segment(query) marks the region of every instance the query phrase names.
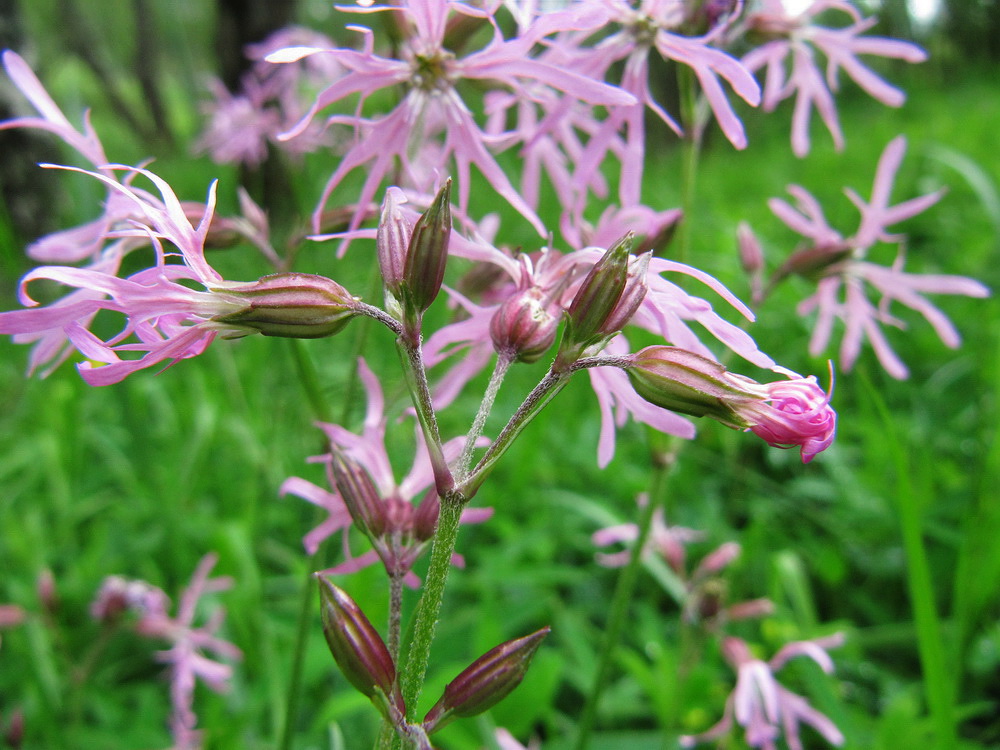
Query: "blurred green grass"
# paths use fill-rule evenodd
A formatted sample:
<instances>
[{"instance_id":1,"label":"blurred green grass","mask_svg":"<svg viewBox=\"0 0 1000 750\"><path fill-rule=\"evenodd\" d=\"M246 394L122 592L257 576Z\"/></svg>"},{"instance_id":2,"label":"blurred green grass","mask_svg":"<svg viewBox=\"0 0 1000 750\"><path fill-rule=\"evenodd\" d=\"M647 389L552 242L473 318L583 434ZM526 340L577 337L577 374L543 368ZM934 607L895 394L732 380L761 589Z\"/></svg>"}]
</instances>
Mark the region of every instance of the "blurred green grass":
<instances>
[{"instance_id":1,"label":"blurred green grass","mask_svg":"<svg viewBox=\"0 0 1000 750\"><path fill-rule=\"evenodd\" d=\"M111 388L89 389L67 365L44 381L23 379L26 349L0 341L0 600L21 604L34 614L24 627L6 632L0 654L0 722L19 706L27 716L26 747L136 747L166 745L166 691L148 644L122 636L84 684L73 685L71 670L99 634L86 609L104 575L142 577L172 594L178 592L205 551L219 551L218 573L236 576L235 589L214 597L228 612L225 633L245 651L229 696L198 689L196 708L209 748L271 748L281 728L301 588L308 572L300 537L316 522L314 509L294 497L278 499L277 487L290 474L324 484L321 470L304 459L324 450L286 341L255 339L223 343L158 375L146 370ZM724 541L739 540L744 550L729 582L732 601L770 595L779 607L762 625L739 630L772 650L788 640L846 628L852 640L837 656L840 684L799 675L818 706L839 721L851 748L923 747L929 735L899 521L894 454L906 455L931 567L933 600L942 616L965 739L981 748L1000 742L995 675L999 665L1000 518L991 482L998 475L996 302L955 298L940 301L966 338L960 351L947 351L923 322L889 336L913 371L910 381L892 381L866 351L853 374L838 374L835 402L841 416L837 445L810 466L716 425L704 424L669 481L670 522L709 531L694 558ZM598 417L593 396L583 381L571 385L510 452L475 501L497 509L490 523L463 530L459 543L467 567L453 574L432 666L426 701L469 660L499 642L548 623L554 628L524 685L482 721L458 723L441 734L442 748L481 748L493 722L522 736L541 731L549 748L563 747L587 688L616 572L595 565L590 535L599 525L586 510L591 503L620 520L630 520L650 472L644 432L632 424L621 430L615 461L603 472L596 469ZM1000 106L992 71L969 71L954 81L922 80L920 71L905 76L910 101L897 113L848 93L841 108L849 148L837 155L817 128L810 158L795 160L787 144L787 110L766 118L747 112L751 148L738 154L719 141L704 156L699 181L692 263L719 276L743 297L747 292L736 262L735 224L746 218L763 238L769 263L776 267L796 241L765 206L792 181L817 194L834 225L851 232L857 217L840 187L869 191L877 157L890 138L905 131L910 147L893 197L899 200L946 184L949 193L930 212L907 223L910 270L971 275L999 288L997 219L988 194L1000 184L994 134ZM648 574L601 710L596 747L664 747L665 736L703 729L718 717L732 679L709 641L683 683L675 678L684 656L673 598ZM351 749L376 732L374 713L337 673L317 630L309 641L298 747L327 747L328 727L335 724ZM808 324L788 312L807 288L795 280L763 309L753 332L763 348L794 369L822 374L826 361L807 357ZM307 345L335 415L351 380L353 332ZM305 252L303 270L341 274L365 289L371 249L354 248L343 263L330 263L331 248L323 245ZM650 166L649 201L660 208L677 204L678 154L664 147ZM386 620L385 576L370 568L344 582L375 623ZM203 197L213 167L177 156L157 162L191 199ZM497 415L508 414L540 373L538 366L515 372L497 400ZM61 601L49 624L40 612L33 586L45 568L54 572ZM393 372L386 332L371 330L366 353L380 374ZM466 394L442 418L446 434L463 432L476 402ZM25 264L4 241L5 292ZM894 419L891 433L883 426L873 392ZM363 413L349 398L348 425L357 429ZM299 189L305 196L323 175L315 168ZM395 468L401 476L409 462L401 451Z\"/></svg>"}]
</instances>

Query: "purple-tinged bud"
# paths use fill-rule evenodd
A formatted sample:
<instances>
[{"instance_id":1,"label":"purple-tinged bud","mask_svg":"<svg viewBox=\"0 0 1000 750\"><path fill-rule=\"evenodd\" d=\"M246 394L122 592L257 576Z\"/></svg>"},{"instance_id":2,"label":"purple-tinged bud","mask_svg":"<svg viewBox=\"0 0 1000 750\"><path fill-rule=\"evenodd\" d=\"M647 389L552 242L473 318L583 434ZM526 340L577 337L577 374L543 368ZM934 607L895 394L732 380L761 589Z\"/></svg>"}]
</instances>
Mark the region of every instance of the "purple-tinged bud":
<instances>
[{"instance_id":1,"label":"purple-tinged bud","mask_svg":"<svg viewBox=\"0 0 1000 750\"><path fill-rule=\"evenodd\" d=\"M424 497L416 509L413 520L413 536L419 542L425 542L432 538L436 530L440 511L440 499L436 491L431 489Z\"/></svg>"},{"instance_id":2,"label":"purple-tinged bud","mask_svg":"<svg viewBox=\"0 0 1000 750\"><path fill-rule=\"evenodd\" d=\"M545 302L543 291L536 287L532 287L515 293L502 303L490 322L490 333L495 350L500 354L522 362L530 363L538 360L553 344L558 330L559 319Z\"/></svg>"},{"instance_id":3,"label":"purple-tinged bud","mask_svg":"<svg viewBox=\"0 0 1000 750\"><path fill-rule=\"evenodd\" d=\"M43 609L49 614L53 614L59 609L59 598L53 573L50 569L46 568L39 575L36 582L36 594Z\"/></svg>"},{"instance_id":4,"label":"purple-tinged bud","mask_svg":"<svg viewBox=\"0 0 1000 750\"><path fill-rule=\"evenodd\" d=\"M711 359L678 347L662 346L649 346L631 356L632 364L625 369L633 387L639 395L649 402L673 411L694 416L709 416L731 427L744 428L750 425L737 419L732 410L733 402L750 402L763 399L764 395L753 388L760 388L752 381L729 373L723 365Z\"/></svg>"},{"instance_id":5,"label":"purple-tinged bud","mask_svg":"<svg viewBox=\"0 0 1000 750\"><path fill-rule=\"evenodd\" d=\"M404 271L404 278L406 302L414 312L421 313L429 307L438 294L442 284L448 255L448 248L452 227L450 204L450 192L451 182L449 178L440 190L429 208L418 219L413 229L407 252Z\"/></svg>"},{"instance_id":6,"label":"purple-tinged bud","mask_svg":"<svg viewBox=\"0 0 1000 750\"><path fill-rule=\"evenodd\" d=\"M541 642L551 630L547 626L529 635L506 642L492 649L476 660L447 685L441 698L424 717L423 726L428 734L444 726L454 719L475 716L491 708L515 689L523 679L532 658Z\"/></svg>"},{"instance_id":7,"label":"purple-tinged bud","mask_svg":"<svg viewBox=\"0 0 1000 750\"><path fill-rule=\"evenodd\" d=\"M647 252L636 258L630 258L624 287L617 303L609 316L599 330L602 335L609 336L621 331L634 315L645 298L648 290L648 284L647 275L652 253Z\"/></svg>"},{"instance_id":8,"label":"purple-tinged bud","mask_svg":"<svg viewBox=\"0 0 1000 750\"><path fill-rule=\"evenodd\" d=\"M334 450L330 467L333 481L356 526L373 540L385 534L386 522L384 514L385 505L367 470L353 459L341 452Z\"/></svg>"},{"instance_id":9,"label":"purple-tinged bud","mask_svg":"<svg viewBox=\"0 0 1000 750\"><path fill-rule=\"evenodd\" d=\"M595 264L583 281L576 293L568 309L569 323L565 345L586 347L600 338L602 329L615 310L625 288L628 274L629 252L634 236L630 231L612 246Z\"/></svg>"},{"instance_id":10,"label":"purple-tinged bud","mask_svg":"<svg viewBox=\"0 0 1000 750\"><path fill-rule=\"evenodd\" d=\"M211 290L246 306L240 310L215 316L212 321L254 330L264 335L295 338L320 338L337 334L357 313L357 299L339 284L323 276L301 273L279 273L266 276L249 284L220 282Z\"/></svg>"},{"instance_id":11,"label":"purple-tinged bud","mask_svg":"<svg viewBox=\"0 0 1000 750\"><path fill-rule=\"evenodd\" d=\"M393 296L398 297L404 278L404 272L412 228L399 206L407 200L402 191L396 187L389 187L385 194L376 235L376 244L378 260L384 286Z\"/></svg>"},{"instance_id":12,"label":"purple-tinged bud","mask_svg":"<svg viewBox=\"0 0 1000 750\"><path fill-rule=\"evenodd\" d=\"M741 221L738 226L737 231L738 248L741 265L744 271L750 274L760 273L764 266L763 252L760 243L747 222Z\"/></svg>"},{"instance_id":13,"label":"purple-tinged bud","mask_svg":"<svg viewBox=\"0 0 1000 750\"><path fill-rule=\"evenodd\" d=\"M5 745L13 750L19 750L22 746L25 733L25 715L23 710L18 706L12 713L3 736L4 736Z\"/></svg>"},{"instance_id":14,"label":"purple-tinged bud","mask_svg":"<svg viewBox=\"0 0 1000 750\"><path fill-rule=\"evenodd\" d=\"M321 613L324 635L334 659L349 682L360 692L369 698L387 718L394 721L393 708L400 716L406 713L396 680L396 670L391 656L382 639L358 606L345 592L317 573L316 577L320 587Z\"/></svg>"},{"instance_id":15,"label":"purple-tinged bud","mask_svg":"<svg viewBox=\"0 0 1000 750\"><path fill-rule=\"evenodd\" d=\"M815 280L824 276L832 267L847 259L852 254L852 249L844 243L836 243L827 245L813 245L794 252L775 272L771 281L772 285L791 275L797 275L810 280Z\"/></svg>"}]
</instances>

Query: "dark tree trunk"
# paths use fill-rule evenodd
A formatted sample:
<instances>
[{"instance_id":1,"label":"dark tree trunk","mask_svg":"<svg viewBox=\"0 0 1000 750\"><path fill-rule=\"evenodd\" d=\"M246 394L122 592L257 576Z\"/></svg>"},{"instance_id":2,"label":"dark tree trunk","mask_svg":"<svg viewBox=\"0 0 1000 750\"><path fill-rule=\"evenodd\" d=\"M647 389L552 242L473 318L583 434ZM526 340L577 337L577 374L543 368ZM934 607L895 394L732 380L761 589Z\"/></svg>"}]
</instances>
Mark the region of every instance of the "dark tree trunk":
<instances>
[{"instance_id":1,"label":"dark tree trunk","mask_svg":"<svg viewBox=\"0 0 1000 750\"><path fill-rule=\"evenodd\" d=\"M295 16L296 0L217 0L217 21L216 42L221 78L230 90L236 91L240 77L247 68L247 62L244 52L246 45L260 41L273 32L291 23Z\"/></svg>"}]
</instances>

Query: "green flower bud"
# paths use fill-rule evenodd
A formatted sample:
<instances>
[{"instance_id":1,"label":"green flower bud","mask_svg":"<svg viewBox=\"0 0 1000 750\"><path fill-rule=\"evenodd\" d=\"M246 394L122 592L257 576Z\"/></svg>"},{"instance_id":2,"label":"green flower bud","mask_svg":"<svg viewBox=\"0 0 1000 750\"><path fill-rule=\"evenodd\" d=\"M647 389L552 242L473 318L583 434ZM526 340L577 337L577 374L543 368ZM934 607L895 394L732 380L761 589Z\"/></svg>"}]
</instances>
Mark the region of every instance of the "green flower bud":
<instances>
[{"instance_id":1,"label":"green flower bud","mask_svg":"<svg viewBox=\"0 0 1000 750\"><path fill-rule=\"evenodd\" d=\"M489 709L513 691L521 682L540 643L551 630L547 626L529 635L506 642L492 649L476 660L447 685L441 698L424 718L423 727L428 734L444 726L454 719L475 716Z\"/></svg>"},{"instance_id":2,"label":"green flower bud","mask_svg":"<svg viewBox=\"0 0 1000 750\"><path fill-rule=\"evenodd\" d=\"M423 313L436 298L442 284L448 255L448 247L452 226L450 206L450 190L451 182L449 178L445 183L426 212L422 214L414 226L407 251L403 276L406 302L415 313Z\"/></svg>"},{"instance_id":3,"label":"green flower bud","mask_svg":"<svg viewBox=\"0 0 1000 750\"><path fill-rule=\"evenodd\" d=\"M237 311L216 316L213 321L228 325L251 329L264 335L297 338L319 338L334 335L343 329L356 312L357 299L339 284L323 276L301 273L279 273L266 276L249 284L220 282L211 290L246 306Z\"/></svg>"},{"instance_id":4,"label":"green flower bud","mask_svg":"<svg viewBox=\"0 0 1000 750\"><path fill-rule=\"evenodd\" d=\"M724 366L713 360L682 348L667 346L651 346L631 355L631 364L625 369L633 387L642 398L658 406L692 416L709 416L731 427L744 428L750 425L744 420L740 419L734 411L734 405L762 400L766 394L762 393L758 384L753 381L728 372Z\"/></svg>"}]
</instances>

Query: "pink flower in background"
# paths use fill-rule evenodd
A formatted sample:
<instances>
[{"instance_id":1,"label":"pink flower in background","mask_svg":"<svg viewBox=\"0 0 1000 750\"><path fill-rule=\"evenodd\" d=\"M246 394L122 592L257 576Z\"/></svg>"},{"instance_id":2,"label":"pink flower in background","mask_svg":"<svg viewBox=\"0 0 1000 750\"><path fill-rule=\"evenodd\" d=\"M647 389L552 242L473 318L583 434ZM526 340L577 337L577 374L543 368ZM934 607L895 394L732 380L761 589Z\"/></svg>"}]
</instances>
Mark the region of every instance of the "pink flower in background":
<instances>
[{"instance_id":1,"label":"pink flower in background","mask_svg":"<svg viewBox=\"0 0 1000 750\"><path fill-rule=\"evenodd\" d=\"M367 395L367 410L361 433L357 434L335 424L318 424L329 439L333 450L344 455L366 471L379 495L380 514L388 529L404 542L400 549L383 550L384 554L402 555L412 564L424 549L426 540L415 540L416 512L425 503L436 503L436 497L429 490L433 485L433 472L419 429L415 430L417 444L415 457L409 473L397 485L385 445L386 420L383 394L377 378L364 361L359 359L358 371ZM351 553L347 532L354 522L334 479L332 469L333 455L327 454L313 459L326 465L331 490L327 490L299 477L291 477L283 483L279 493L296 495L328 511L330 517L303 538L307 552L314 554L322 542L339 530L345 561L323 572L331 575L348 574L379 561L380 553L374 549L356 557ZM462 523L479 523L488 519L493 511L488 508L466 508L462 514ZM449 440L443 448L448 461L457 458L464 442L462 437ZM412 571L408 571L404 580L410 587L416 587L420 581ZM412 502L419 496L424 496L419 507ZM453 562L461 565L461 557L456 555Z\"/></svg>"},{"instance_id":2,"label":"pink flower in background","mask_svg":"<svg viewBox=\"0 0 1000 750\"><path fill-rule=\"evenodd\" d=\"M218 637L224 616L224 610L216 609L204 625L195 626L196 609L203 596L230 588L234 582L228 577L208 578L219 557L211 552L202 558L180 600L175 617L168 614L169 598L162 590L143 581L133 581L116 576L106 578L91 609L97 619L113 618L125 611L133 611L137 616L134 629L143 637L168 641L170 649L158 653L158 660L168 665L172 708L170 726L176 750L194 750L201 747L200 732L196 731L197 718L193 710L195 684L199 679L216 692L226 691L232 676L232 666L207 656L206 652L230 661L242 659L242 653L235 645Z\"/></svg>"},{"instance_id":3,"label":"pink flower in background","mask_svg":"<svg viewBox=\"0 0 1000 750\"><path fill-rule=\"evenodd\" d=\"M799 314L817 313L817 320L809 346L809 352L815 356L822 352L830 341L835 320L842 320L846 328L840 349L840 367L849 371L856 361L865 338L869 341L883 367L895 378L907 378L908 370L891 347L882 330L882 326L906 327L904 323L890 312L893 300L920 313L931 325L946 346L956 348L960 342L959 334L946 316L922 295L927 294L954 294L981 298L989 295L989 289L971 278L937 274L914 274L903 271L905 236L889 233L890 227L925 210L942 196L937 192L889 205L894 179L906 150L906 139L900 136L889 142L879 161L870 200L866 201L851 190L845 191L861 212L859 228L853 236L845 238L829 226L817 201L801 187L791 186L789 191L797 201L795 207L778 198L768 201L772 211L793 230L810 240L810 245L793 256L779 274L798 273L819 276L816 292L799 304ZM897 256L891 267L877 265L865 259L877 243L898 243ZM878 294L877 304L869 298L869 288Z\"/></svg>"},{"instance_id":4,"label":"pink flower in background","mask_svg":"<svg viewBox=\"0 0 1000 750\"><path fill-rule=\"evenodd\" d=\"M396 7L355 8L356 12L381 11L400 14L399 22L408 34L398 60L375 54L373 31L359 26L350 27L364 36L362 50L328 47L295 46L274 52L266 58L272 62L296 62L313 55L330 56L348 71L320 93L307 115L282 137L297 136L321 110L357 93L361 100L353 115L332 115L328 122L349 125L354 131L354 138L326 186L313 221L317 220L330 195L349 172L365 165L368 173L356 204L364 208L372 202L383 182L398 170L404 179L396 181L429 193L426 181L440 171L450 172L447 161L454 160L459 210L465 213L470 191L470 166L475 165L494 189L544 235L544 227L532 208L525 202L490 152L489 145L503 141L506 147L518 139L517 133L486 136L456 88L463 80L520 91L540 84L596 105L631 103L631 95L571 70L535 59L530 52L538 42L561 28L599 25L603 13L585 5L543 15L515 39L504 40L497 29L487 46L460 59L444 47L445 24L452 13L491 20L489 13L461 2L408 2ZM402 100L390 113L370 118L360 116L365 102L375 92L399 85L406 87ZM356 229L364 217L360 209L352 218L349 229ZM435 163L419 162L430 153ZM431 143L440 143L442 148L426 148Z\"/></svg>"},{"instance_id":5,"label":"pink flower in background","mask_svg":"<svg viewBox=\"0 0 1000 750\"><path fill-rule=\"evenodd\" d=\"M619 86L634 97L634 103L616 104L596 131L592 133L585 149L577 159L574 180L579 203L573 210L579 216L586 200L585 187L591 184L608 154L622 147L617 159L621 165L619 188L621 205L626 208L639 203L646 151L644 113L647 108L676 132L681 133L681 127L653 96L650 86L649 57L654 50L664 59L689 68L697 79L702 94L724 134L736 148L746 148L745 130L730 103L721 82L725 81L737 95L752 106L759 104L760 89L753 77L738 60L713 45L715 35L688 36L681 33L688 20L684 4L666 0L644 0L636 4L624 0L604 0L598 4L603 6L620 29L591 46L589 38L594 29L574 34L563 34L550 43L552 60L581 71L597 80L607 80L613 65L624 64ZM625 131L624 143L617 136L623 127Z\"/></svg>"},{"instance_id":6,"label":"pink flower in background","mask_svg":"<svg viewBox=\"0 0 1000 750\"><path fill-rule=\"evenodd\" d=\"M826 650L841 645L844 639L842 633L824 638L787 644L768 662L754 658L747 644L739 638L727 637L723 642L723 655L737 673L737 683L727 701L723 718L714 726L701 734L682 736L680 740L682 747L693 747L698 744L719 739L730 732L734 720L745 730L745 740L750 747L776 750L778 739L783 736L790 750L803 750L798 726L803 723L810 725L831 745L843 745L844 737L830 719L809 705L806 699L784 688L777 680L774 673L780 670L790 659L800 656L811 658L828 674L833 672L833 664Z\"/></svg>"},{"instance_id":7,"label":"pink flower in background","mask_svg":"<svg viewBox=\"0 0 1000 750\"><path fill-rule=\"evenodd\" d=\"M862 36L877 22L875 18L864 19L852 4L843 0L817 0L798 14L789 13L782 0L763 0L763 10L749 15L745 23L748 31L761 33L768 40L744 56L742 62L752 72L766 67L762 105L766 111L773 111L781 101L795 96L791 141L794 153L801 157L808 153L810 147L809 128L811 110L815 108L829 131L838 150L843 148L844 140L838 119L833 94L838 88L838 73L842 70L872 97L889 106L900 107L905 98L903 92L887 83L859 60L857 55L870 55L916 63L924 61L928 55L918 46L909 42L879 37ZM827 28L812 23L817 16L829 10L839 10L850 16L851 24L841 28ZM826 59L826 73L821 72L816 56L819 51Z\"/></svg>"},{"instance_id":8,"label":"pink flower in background","mask_svg":"<svg viewBox=\"0 0 1000 750\"><path fill-rule=\"evenodd\" d=\"M208 87L213 99L203 107L208 118L205 130L195 144L195 151L209 153L216 163L242 163L255 167L266 158L269 144L293 153L308 153L330 144L331 140L322 124L312 124L294 139L278 139L279 134L294 126L307 110L300 99L304 91L315 90L323 83L344 73L331 57L319 56L307 58L300 64L279 64L266 62L267 55L281 48L300 45L318 47L332 46L332 42L322 34L301 27L289 27L276 32L260 43L249 45L245 51L254 64L241 78L239 90L231 93L219 79L209 80Z\"/></svg>"}]
</instances>

